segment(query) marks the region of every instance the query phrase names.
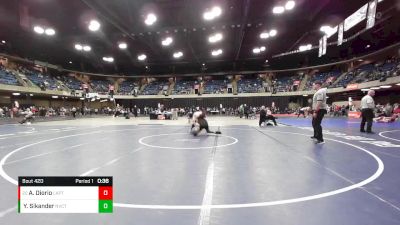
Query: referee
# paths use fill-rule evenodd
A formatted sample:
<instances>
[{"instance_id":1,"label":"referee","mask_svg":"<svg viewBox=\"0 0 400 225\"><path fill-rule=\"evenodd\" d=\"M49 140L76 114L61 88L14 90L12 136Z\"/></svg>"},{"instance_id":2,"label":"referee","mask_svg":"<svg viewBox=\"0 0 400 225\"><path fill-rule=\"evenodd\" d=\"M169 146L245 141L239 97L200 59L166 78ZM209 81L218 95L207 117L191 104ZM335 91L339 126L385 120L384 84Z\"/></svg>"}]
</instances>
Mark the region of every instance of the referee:
<instances>
[{"instance_id":1,"label":"referee","mask_svg":"<svg viewBox=\"0 0 400 225\"><path fill-rule=\"evenodd\" d=\"M320 81L316 81L315 83L314 81L313 89L317 91L316 92L313 97L312 107L313 111L313 115L312 124L314 131L314 136L310 137L315 140L316 140L316 144L323 144L325 143L323 138L322 129L321 123L324 116L327 113L326 108L327 107L326 102L326 88L322 88L322 82Z\"/></svg>"},{"instance_id":2,"label":"referee","mask_svg":"<svg viewBox=\"0 0 400 225\"><path fill-rule=\"evenodd\" d=\"M364 96L361 101L362 121L361 120L360 132L365 132L365 123L367 123L367 128L366 132L371 134L373 133L371 129L372 129L372 125L374 114L373 109L374 111L375 106L374 101L372 97L375 95L375 91L373 90L369 90L367 95Z\"/></svg>"}]
</instances>

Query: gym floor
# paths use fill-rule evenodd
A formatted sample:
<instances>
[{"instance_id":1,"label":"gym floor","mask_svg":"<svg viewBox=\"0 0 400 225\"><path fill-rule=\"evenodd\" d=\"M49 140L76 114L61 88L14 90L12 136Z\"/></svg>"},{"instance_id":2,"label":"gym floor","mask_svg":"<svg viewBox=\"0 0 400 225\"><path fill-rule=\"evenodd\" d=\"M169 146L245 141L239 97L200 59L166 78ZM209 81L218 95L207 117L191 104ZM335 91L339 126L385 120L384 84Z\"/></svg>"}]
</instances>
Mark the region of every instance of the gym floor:
<instances>
[{"instance_id":1,"label":"gym floor","mask_svg":"<svg viewBox=\"0 0 400 225\"><path fill-rule=\"evenodd\" d=\"M296 225L389 225L400 224L400 123L384 124L373 123L375 134L358 133L360 120L343 118L325 118L323 122L326 144L317 146L310 138L312 133L310 119L296 118L279 118L277 127L257 127L259 121L225 117L212 117L208 120L212 130L220 129L221 135L208 135L203 133L195 138L189 134L189 126L186 119L181 118L177 121L150 121L146 118L126 120L122 118L103 117L99 118L46 122L29 125L0 125L0 203L0 224L66 224L97 224L196 225L200 224L221 225L263 225L267 224ZM16 180L18 176L114 176L114 214L17 214L17 191Z\"/></svg>"}]
</instances>

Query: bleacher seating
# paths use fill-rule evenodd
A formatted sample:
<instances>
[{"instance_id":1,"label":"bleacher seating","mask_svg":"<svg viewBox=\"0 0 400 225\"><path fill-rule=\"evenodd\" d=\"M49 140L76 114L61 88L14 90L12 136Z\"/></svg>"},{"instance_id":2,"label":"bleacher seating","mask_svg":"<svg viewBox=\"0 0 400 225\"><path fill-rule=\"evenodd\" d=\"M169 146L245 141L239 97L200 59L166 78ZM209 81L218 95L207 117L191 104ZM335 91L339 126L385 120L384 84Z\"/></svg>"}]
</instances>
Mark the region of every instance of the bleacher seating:
<instances>
[{"instance_id":1,"label":"bleacher seating","mask_svg":"<svg viewBox=\"0 0 400 225\"><path fill-rule=\"evenodd\" d=\"M256 79L242 79L237 82L238 86L238 93L256 93L260 92L261 89L262 91L262 80L258 78Z\"/></svg>"},{"instance_id":2,"label":"bleacher seating","mask_svg":"<svg viewBox=\"0 0 400 225\"><path fill-rule=\"evenodd\" d=\"M188 94L192 93L192 89L194 88L195 84L197 84L197 81L193 80L179 80L175 82L174 91L173 89L172 94L176 95L183 94Z\"/></svg>"},{"instance_id":3,"label":"bleacher seating","mask_svg":"<svg viewBox=\"0 0 400 225\"><path fill-rule=\"evenodd\" d=\"M132 81L133 80L126 80L121 83L120 83L118 92L121 94L126 95L127 95L131 94L134 88L137 87L138 89L138 85L137 83Z\"/></svg>"},{"instance_id":4,"label":"bleacher seating","mask_svg":"<svg viewBox=\"0 0 400 225\"><path fill-rule=\"evenodd\" d=\"M1 66L0 67L0 83L2 84L11 85L15 85L19 86L21 85L18 81L13 73L7 70Z\"/></svg>"},{"instance_id":5,"label":"bleacher seating","mask_svg":"<svg viewBox=\"0 0 400 225\"><path fill-rule=\"evenodd\" d=\"M278 77L276 81L275 86L277 92L283 92L294 91L293 87L295 81L301 81L301 79L302 79L300 75L297 75L293 76L286 76Z\"/></svg>"},{"instance_id":6,"label":"bleacher seating","mask_svg":"<svg viewBox=\"0 0 400 225\"><path fill-rule=\"evenodd\" d=\"M91 80L90 83L93 91L99 93L108 93L109 91L109 86L111 83L110 81L106 80Z\"/></svg>"},{"instance_id":7,"label":"bleacher seating","mask_svg":"<svg viewBox=\"0 0 400 225\"><path fill-rule=\"evenodd\" d=\"M387 77L399 75L398 71L400 71L400 63L392 62L391 63L390 61L380 65L368 64L366 64L361 66L356 69L355 72L350 72L341 80L333 87L344 87L351 83L361 83L371 81L378 80L384 77Z\"/></svg>"},{"instance_id":8,"label":"bleacher seating","mask_svg":"<svg viewBox=\"0 0 400 225\"><path fill-rule=\"evenodd\" d=\"M341 75L341 72L339 71L330 71L332 72L327 72L315 74L312 78L308 80L306 87L306 90L312 90L313 83L317 81L320 81L327 86L330 86L337 78L337 77Z\"/></svg>"},{"instance_id":9,"label":"bleacher seating","mask_svg":"<svg viewBox=\"0 0 400 225\"><path fill-rule=\"evenodd\" d=\"M52 90L57 90L59 85L57 84L57 80L54 78L46 74L44 74L38 71L32 70L26 68L22 68L21 71L21 72L25 74L27 78L31 81L36 85L40 87L41 85L45 84L46 88Z\"/></svg>"},{"instance_id":10,"label":"bleacher seating","mask_svg":"<svg viewBox=\"0 0 400 225\"><path fill-rule=\"evenodd\" d=\"M388 62L381 65L376 66L369 74L367 74L362 82L372 81L374 80L378 80L384 77L389 77L394 75L392 74L396 71L397 67L396 63L392 62Z\"/></svg>"},{"instance_id":11,"label":"bleacher seating","mask_svg":"<svg viewBox=\"0 0 400 225\"><path fill-rule=\"evenodd\" d=\"M147 95L158 95L158 93L164 89L165 89L165 86L168 86L168 82L164 81L154 81L150 83L144 89L142 94Z\"/></svg>"},{"instance_id":12,"label":"bleacher seating","mask_svg":"<svg viewBox=\"0 0 400 225\"><path fill-rule=\"evenodd\" d=\"M62 78L64 83L69 89L74 90L81 90L82 88L82 82L78 80L74 77L69 76L65 76L63 77Z\"/></svg>"},{"instance_id":13,"label":"bleacher seating","mask_svg":"<svg viewBox=\"0 0 400 225\"><path fill-rule=\"evenodd\" d=\"M224 93L224 92L226 89L228 82L227 80L210 80L206 82L205 83L203 94L215 94Z\"/></svg>"},{"instance_id":14,"label":"bleacher seating","mask_svg":"<svg viewBox=\"0 0 400 225\"><path fill-rule=\"evenodd\" d=\"M400 75L400 60L396 58L387 60L383 62L376 62L362 65L350 72L346 73L341 77L342 72L335 70L317 73L308 80L303 90L312 90L312 84L316 81L321 81L326 86L330 88L345 87L349 84L367 82L377 80L383 80L389 77ZM0 65L0 83L10 85L16 85L21 86L17 78L25 79L25 77L41 88L45 83L46 89L55 90L62 89L65 87L58 81L62 81L70 90L78 90L82 89L82 82L64 71L44 70L47 72L41 72L29 66L21 65L17 64L19 68L17 70L20 75L14 74ZM237 87L238 93L255 93L264 91L262 80L254 75L249 75L237 81ZM302 80L302 76L298 75L291 75L279 75L275 81L273 81L276 92L281 92L296 91L294 83ZM195 77L186 77L176 81L171 94L192 94L194 88L198 82ZM217 79L213 80L204 81L203 94L214 94L225 93L228 85L230 81L223 79ZM164 90L168 90L169 82L165 79L149 83L144 89L141 94L146 95L158 95ZM104 94L108 93L109 87L113 82L103 78L98 78L90 82L93 91ZM135 88L139 89L139 85L132 80L126 80L119 85L119 94L130 95ZM339 75L341 79L335 82ZM32 83L28 81L28 86Z\"/></svg>"},{"instance_id":15,"label":"bleacher seating","mask_svg":"<svg viewBox=\"0 0 400 225\"><path fill-rule=\"evenodd\" d=\"M347 85L348 84L353 80L356 75L356 73L354 72L350 72L346 73L342 79L338 81L335 85L329 87L335 88L338 87L346 87Z\"/></svg>"}]
</instances>

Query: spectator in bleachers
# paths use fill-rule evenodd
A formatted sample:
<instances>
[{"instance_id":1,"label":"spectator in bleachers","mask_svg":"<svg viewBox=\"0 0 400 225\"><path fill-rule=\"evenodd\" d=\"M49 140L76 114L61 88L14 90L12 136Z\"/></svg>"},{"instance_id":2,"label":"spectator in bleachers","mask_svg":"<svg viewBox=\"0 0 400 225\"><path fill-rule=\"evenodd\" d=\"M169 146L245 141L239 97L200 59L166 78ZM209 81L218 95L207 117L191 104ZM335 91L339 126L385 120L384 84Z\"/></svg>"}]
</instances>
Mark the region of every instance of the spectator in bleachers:
<instances>
[{"instance_id":1,"label":"spectator in bleachers","mask_svg":"<svg viewBox=\"0 0 400 225\"><path fill-rule=\"evenodd\" d=\"M16 78L13 72L12 72L8 70L3 66L1 64L0 69L0 83L2 84L11 85L15 85L19 86L21 85Z\"/></svg>"},{"instance_id":2,"label":"spectator in bleachers","mask_svg":"<svg viewBox=\"0 0 400 225\"><path fill-rule=\"evenodd\" d=\"M241 93L257 93L263 90L263 86L262 81L260 78L250 79L246 79L242 78L237 82L238 86L238 92Z\"/></svg>"}]
</instances>

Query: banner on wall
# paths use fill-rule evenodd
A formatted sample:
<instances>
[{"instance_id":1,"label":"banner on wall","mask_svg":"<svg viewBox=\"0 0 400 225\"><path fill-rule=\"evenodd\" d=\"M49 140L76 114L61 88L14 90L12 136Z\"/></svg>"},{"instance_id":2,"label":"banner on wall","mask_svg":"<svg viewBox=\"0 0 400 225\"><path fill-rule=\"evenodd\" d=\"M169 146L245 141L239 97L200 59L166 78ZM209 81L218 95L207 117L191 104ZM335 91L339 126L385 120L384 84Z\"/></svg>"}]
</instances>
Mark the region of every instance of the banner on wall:
<instances>
[{"instance_id":1,"label":"banner on wall","mask_svg":"<svg viewBox=\"0 0 400 225\"><path fill-rule=\"evenodd\" d=\"M325 34L322 39L322 43L323 47L322 50L322 55L325 55L327 50L327 37Z\"/></svg>"},{"instance_id":2,"label":"banner on wall","mask_svg":"<svg viewBox=\"0 0 400 225\"><path fill-rule=\"evenodd\" d=\"M340 23L339 25L338 32L338 46L342 45L343 41L344 31L344 23Z\"/></svg>"},{"instance_id":3,"label":"banner on wall","mask_svg":"<svg viewBox=\"0 0 400 225\"><path fill-rule=\"evenodd\" d=\"M323 46L322 45L323 41L321 38L319 41L319 55L317 56L321 57L322 55L322 50Z\"/></svg>"},{"instance_id":4,"label":"banner on wall","mask_svg":"<svg viewBox=\"0 0 400 225\"><path fill-rule=\"evenodd\" d=\"M366 29L368 29L372 28L375 24L376 16L376 12L377 8L378 0L373 0L369 2L368 7L367 24Z\"/></svg>"},{"instance_id":5,"label":"banner on wall","mask_svg":"<svg viewBox=\"0 0 400 225\"><path fill-rule=\"evenodd\" d=\"M99 94L97 93L87 93L86 96L86 98L99 98Z\"/></svg>"},{"instance_id":6,"label":"banner on wall","mask_svg":"<svg viewBox=\"0 0 400 225\"><path fill-rule=\"evenodd\" d=\"M353 111L349 111L348 113L348 117L351 118L361 118L361 112Z\"/></svg>"},{"instance_id":7,"label":"banner on wall","mask_svg":"<svg viewBox=\"0 0 400 225\"><path fill-rule=\"evenodd\" d=\"M354 90L358 89L358 84L348 84L346 88L346 89L350 90Z\"/></svg>"},{"instance_id":8,"label":"banner on wall","mask_svg":"<svg viewBox=\"0 0 400 225\"><path fill-rule=\"evenodd\" d=\"M353 27L359 23L367 17L368 4L363 5L361 8L351 15L345 19L344 24L344 31L348 31L349 30Z\"/></svg>"}]
</instances>

